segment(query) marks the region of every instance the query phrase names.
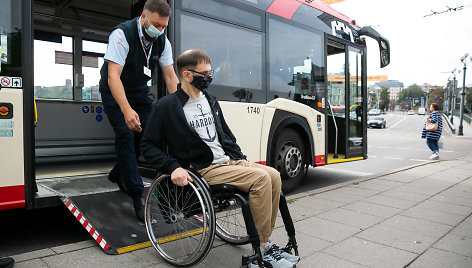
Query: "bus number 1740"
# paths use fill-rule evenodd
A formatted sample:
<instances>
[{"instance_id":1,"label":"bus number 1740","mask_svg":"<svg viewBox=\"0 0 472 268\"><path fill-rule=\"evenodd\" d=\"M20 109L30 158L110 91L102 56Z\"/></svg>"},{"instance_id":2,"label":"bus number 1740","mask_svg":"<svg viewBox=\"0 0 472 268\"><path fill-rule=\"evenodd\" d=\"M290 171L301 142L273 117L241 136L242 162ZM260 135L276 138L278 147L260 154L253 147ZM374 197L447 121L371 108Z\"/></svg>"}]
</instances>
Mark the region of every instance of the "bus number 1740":
<instances>
[{"instance_id":1,"label":"bus number 1740","mask_svg":"<svg viewBox=\"0 0 472 268\"><path fill-rule=\"evenodd\" d=\"M247 107L247 112L250 114L260 114L260 107Z\"/></svg>"}]
</instances>

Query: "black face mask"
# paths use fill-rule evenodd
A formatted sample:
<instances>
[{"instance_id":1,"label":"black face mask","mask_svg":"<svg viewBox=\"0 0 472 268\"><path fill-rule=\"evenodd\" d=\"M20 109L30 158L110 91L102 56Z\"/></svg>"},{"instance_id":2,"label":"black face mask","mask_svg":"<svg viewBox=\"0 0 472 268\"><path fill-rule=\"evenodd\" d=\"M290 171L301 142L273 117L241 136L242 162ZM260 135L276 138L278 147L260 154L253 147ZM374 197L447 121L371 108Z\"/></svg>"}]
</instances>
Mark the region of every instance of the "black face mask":
<instances>
[{"instance_id":1,"label":"black face mask","mask_svg":"<svg viewBox=\"0 0 472 268\"><path fill-rule=\"evenodd\" d=\"M190 84L201 91L202 91L208 88L209 85L212 81L212 77L204 77L196 75L193 75L193 79L191 83L190 81Z\"/></svg>"}]
</instances>

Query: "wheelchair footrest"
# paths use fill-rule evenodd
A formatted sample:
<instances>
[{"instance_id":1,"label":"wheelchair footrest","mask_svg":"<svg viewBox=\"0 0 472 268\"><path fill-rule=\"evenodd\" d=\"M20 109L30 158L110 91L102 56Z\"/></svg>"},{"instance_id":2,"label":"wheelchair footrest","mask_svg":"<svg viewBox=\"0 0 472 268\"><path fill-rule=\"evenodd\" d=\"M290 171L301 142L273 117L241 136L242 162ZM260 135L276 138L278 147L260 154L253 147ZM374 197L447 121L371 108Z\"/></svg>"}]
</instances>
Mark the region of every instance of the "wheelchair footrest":
<instances>
[{"instance_id":1,"label":"wheelchair footrest","mask_svg":"<svg viewBox=\"0 0 472 268\"><path fill-rule=\"evenodd\" d=\"M271 267L270 264L264 262L260 253L255 253L252 255L243 255L242 258L242 264L241 268L246 268L251 267L251 263L258 263L259 265L259 267Z\"/></svg>"}]
</instances>

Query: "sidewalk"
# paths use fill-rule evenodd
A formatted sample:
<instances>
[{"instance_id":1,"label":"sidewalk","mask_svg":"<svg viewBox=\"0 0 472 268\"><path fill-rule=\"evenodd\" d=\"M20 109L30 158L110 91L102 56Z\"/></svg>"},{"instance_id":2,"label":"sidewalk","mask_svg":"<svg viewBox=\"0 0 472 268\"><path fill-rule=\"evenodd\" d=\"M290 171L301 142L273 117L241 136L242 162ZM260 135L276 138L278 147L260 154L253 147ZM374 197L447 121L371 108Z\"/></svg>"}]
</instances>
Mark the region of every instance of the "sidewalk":
<instances>
[{"instance_id":1,"label":"sidewalk","mask_svg":"<svg viewBox=\"0 0 472 268\"><path fill-rule=\"evenodd\" d=\"M472 153L465 157L448 161L433 161L346 183L289 196L289 206L296 228L301 260L296 267L472 267ZM14 257L17 263L15 267L173 267L163 261L152 247L116 256L106 255L93 240L79 243L22 254ZM240 267L240 255L250 252L250 246L234 246L226 244L216 237L214 246L204 261L197 267ZM279 218L272 239L281 246L287 241L281 218Z\"/></svg>"}]
</instances>

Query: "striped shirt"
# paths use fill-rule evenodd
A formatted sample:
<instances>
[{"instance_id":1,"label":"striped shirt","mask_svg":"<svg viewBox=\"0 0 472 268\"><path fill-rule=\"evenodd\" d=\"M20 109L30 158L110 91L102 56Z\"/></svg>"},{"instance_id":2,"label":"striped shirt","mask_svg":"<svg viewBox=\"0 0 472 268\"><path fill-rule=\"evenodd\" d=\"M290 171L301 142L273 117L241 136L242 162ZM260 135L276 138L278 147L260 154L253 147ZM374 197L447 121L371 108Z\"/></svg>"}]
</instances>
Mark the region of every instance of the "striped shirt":
<instances>
[{"instance_id":1,"label":"striped shirt","mask_svg":"<svg viewBox=\"0 0 472 268\"><path fill-rule=\"evenodd\" d=\"M438 129L434 131L426 131L426 122L424 125L422 132L422 138L437 140L439 140L440 137L442 133L442 119L440 113L437 111L433 111L430 116L430 122L433 123L439 122L438 125Z\"/></svg>"}]
</instances>

